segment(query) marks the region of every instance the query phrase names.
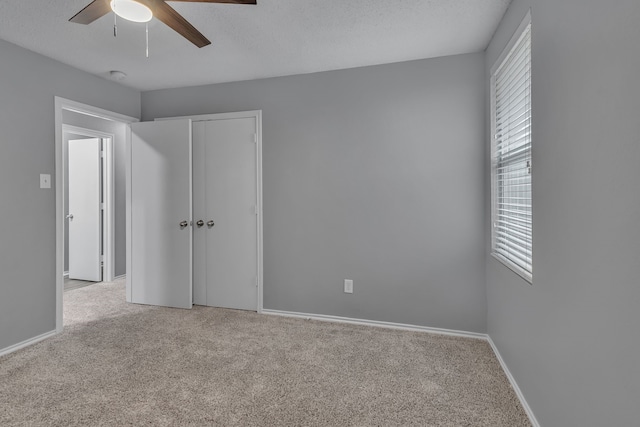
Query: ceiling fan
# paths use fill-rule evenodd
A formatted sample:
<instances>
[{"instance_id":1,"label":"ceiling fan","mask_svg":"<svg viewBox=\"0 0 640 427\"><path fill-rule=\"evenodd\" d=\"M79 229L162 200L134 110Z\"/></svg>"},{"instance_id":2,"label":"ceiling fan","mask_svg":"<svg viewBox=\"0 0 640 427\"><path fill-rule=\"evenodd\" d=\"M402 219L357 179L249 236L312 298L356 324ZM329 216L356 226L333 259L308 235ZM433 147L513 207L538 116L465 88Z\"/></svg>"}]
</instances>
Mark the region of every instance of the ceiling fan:
<instances>
[{"instance_id":1,"label":"ceiling fan","mask_svg":"<svg viewBox=\"0 0 640 427\"><path fill-rule=\"evenodd\" d=\"M116 0L94 0L69 20L71 22L87 25L110 12L113 10L116 14L126 19L141 22L149 21L153 15L159 20L170 27L181 35L200 48L212 44L209 40L175 10L171 7L163 0ZM257 4L257 0L170 0L168 1L189 2L217 3L238 4L249 4L253 5ZM132 14L127 16L123 15L129 10ZM136 15L137 11L143 15Z\"/></svg>"}]
</instances>

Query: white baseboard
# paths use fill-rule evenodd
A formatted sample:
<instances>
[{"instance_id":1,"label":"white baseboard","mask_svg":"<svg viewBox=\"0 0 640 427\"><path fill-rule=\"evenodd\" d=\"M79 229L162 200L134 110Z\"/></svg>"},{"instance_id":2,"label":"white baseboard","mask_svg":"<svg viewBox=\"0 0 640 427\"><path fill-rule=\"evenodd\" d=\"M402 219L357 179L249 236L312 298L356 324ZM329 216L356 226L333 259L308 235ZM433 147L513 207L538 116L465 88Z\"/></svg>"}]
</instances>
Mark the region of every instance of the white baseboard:
<instances>
[{"instance_id":1,"label":"white baseboard","mask_svg":"<svg viewBox=\"0 0 640 427\"><path fill-rule=\"evenodd\" d=\"M69 276L69 272L67 271L65 272L63 272L63 277L68 278Z\"/></svg>"},{"instance_id":2,"label":"white baseboard","mask_svg":"<svg viewBox=\"0 0 640 427\"><path fill-rule=\"evenodd\" d=\"M445 329L398 323L344 317L327 315L302 313L276 310L263 309L261 313L265 314L299 318L322 321L362 325L380 327L393 329L433 333L443 335L480 339L487 340L487 334L471 332Z\"/></svg>"},{"instance_id":3,"label":"white baseboard","mask_svg":"<svg viewBox=\"0 0 640 427\"><path fill-rule=\"evenodd\" d=\"M504 360L498 350L495 344L488 334L486 338L494 352L502 368L510 383L521 403L533 427L541 427L537 420L532 410L528 404L523 394L511 373L510 372Z\"/></svg>"},{"instance_id":4,"label":"white baseboard","mask_svg":"<svg viewBox=\"0 0 640 427\"><path fill-rule=\"evenodd\" d=\"M113 281L114 279L114 281L117 280L124 279L126 278L126 274L122 274L124 275L121 275L114 277Z\"/></svg>"},{"instance_id":5,"label":"white baseboard","mask_svg":"<svg viewBox=\"0 0 640 427\"><path fill-rule=\"evenodd\" d=\"M57 334L57 331L53 330L53 331L48 332L32 338L19 343L15 344L4 349L0 350L0 357L11 353L23 348L44 340Z\"/></svg>"}]
</instances>

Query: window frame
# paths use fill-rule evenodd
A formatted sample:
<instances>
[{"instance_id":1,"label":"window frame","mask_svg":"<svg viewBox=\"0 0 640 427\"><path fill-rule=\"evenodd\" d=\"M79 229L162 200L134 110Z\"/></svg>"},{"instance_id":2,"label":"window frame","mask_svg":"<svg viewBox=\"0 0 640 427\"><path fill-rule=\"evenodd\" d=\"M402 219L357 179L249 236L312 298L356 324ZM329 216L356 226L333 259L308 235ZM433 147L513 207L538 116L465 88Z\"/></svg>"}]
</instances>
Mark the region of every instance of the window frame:
<instances>
[{"instance_id":1,"label":"window frame","mask_svg":"<svg viewBox=\"0 0 640 427\"><path fill-rule=\"evenodd\" d=\"M497 260L529 283L533 284L533 195L531 195L532 218L531 231L531 271L526 270L502 254L496 251L496 230L495 226L497 214L496 213L497 202L496 155L496 119L497 113L496 109L497 105L496 92L496 75L509 57L516 46L524 35L531 25L531 12L529 11L496 61L491 69L490 77L491 117L491 133L490 138L491 156L490 161L491 183L491 213L490 217L491 241L491 254L493 258ZM533 189L533 173L530 171L531 181L531 189ZM531 142L531 152L533 148Z\"/></svg>"}]
</instances>

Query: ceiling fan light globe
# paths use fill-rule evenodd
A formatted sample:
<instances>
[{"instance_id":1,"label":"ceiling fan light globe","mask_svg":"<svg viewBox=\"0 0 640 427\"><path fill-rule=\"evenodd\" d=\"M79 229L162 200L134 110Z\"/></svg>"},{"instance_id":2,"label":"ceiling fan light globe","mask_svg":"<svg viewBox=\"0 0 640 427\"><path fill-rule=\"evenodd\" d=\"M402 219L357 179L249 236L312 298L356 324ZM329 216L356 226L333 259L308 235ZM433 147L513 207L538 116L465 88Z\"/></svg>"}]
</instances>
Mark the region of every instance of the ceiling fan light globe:
<instances>
[{"instance_id":1,"label":"ceiling fan light globe","mask_svg":"<svg viewBox=\"0 0 640 427\"><path fill-rule=\"evenodd\" d=\"M111 0L110 4L111 8L115 14L124 19L134 22L147 22L151 20L153 16L152 11L145 5L134 0Z\"/></svg>"}]
</instances>

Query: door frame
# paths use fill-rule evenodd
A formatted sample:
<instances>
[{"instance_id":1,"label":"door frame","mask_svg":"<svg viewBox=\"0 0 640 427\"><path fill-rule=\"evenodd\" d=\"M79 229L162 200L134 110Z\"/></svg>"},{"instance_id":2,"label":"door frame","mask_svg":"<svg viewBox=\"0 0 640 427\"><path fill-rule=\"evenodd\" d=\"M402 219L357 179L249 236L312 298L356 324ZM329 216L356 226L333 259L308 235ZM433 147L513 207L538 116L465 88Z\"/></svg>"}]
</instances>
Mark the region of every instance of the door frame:
<instances>
[{"instance_id":1,"label":"door frame","mask_svg":"<svg viewBox=\"0 0 640 427\"><path fill-rule=\"evenodd\" d=\"M257 213L256 217L257 225L257 268L257 304L256 311L261 314L263 310L263 209L263 191L262 168L262 110L247 111L183 116L156 118L155 121L183 119L191 119L192 123L202 121L249 118L254 118L256 121L256 170L257 201L256 199Z\"/></svg>"},{"instance_id":2,"label":"door frame","mask_svg":"<svg viewBox=\"0 0 640 427\"><path fill-rule=\"evenodd\" d=\"M62 127L63 137L65 132L95 138L100 138L104 144L102 148L104 155L101 159L103 165L102 182L103 200L104 206L102 209L104 213L101 224L103 237L102 241L103 263L102 280L109 282L114 280L115 274L115 247L114 243L115 233L115 224L114 187L115 187L114 164L113 158L114 154L114 147L113 142L115 138L115 134L98 131L70 125L62 123ZM63 158L63 167L65 169L67 160Z\"/></svg>"},{"instance_id":3,"label":"door frame","mask_svg":"<svg viewBox=\"0 0 640 427\"><path fill-rule=\"evenodd\" d=\"M56 275L55 279L56 287L56 333L63 332L64 255L64 223L65 219L64 204L64 166L66 162L63 155L63 127L69 129L83 129L63 124L63 110L70 111L111 121L127 124L140 121L139 119L60 97L56 96L54 100L55 134L55 186L56 208ZM109 241L110 248L105 253L105 267L107 254L110 254L111 273L112 277L115 258L113 255L114 247L113 243L114 237L113 233L114 229L113 222L115 216L113 210L115 208L113 196L114 184L113 156L114 136L111 134L111 148L104 154L109 156L111 161L105 171L111 175L105 180L109 186L105 199L110 197L111 212L109 214L110 220L106 222L110 225L108 235L107 230L103 230L105 237L104 241ZM106 134L102 132L84 129L83 132L88 131L97 134ZM105 210L105 219L107 214Z\"/></svg>"}]
</instances>

